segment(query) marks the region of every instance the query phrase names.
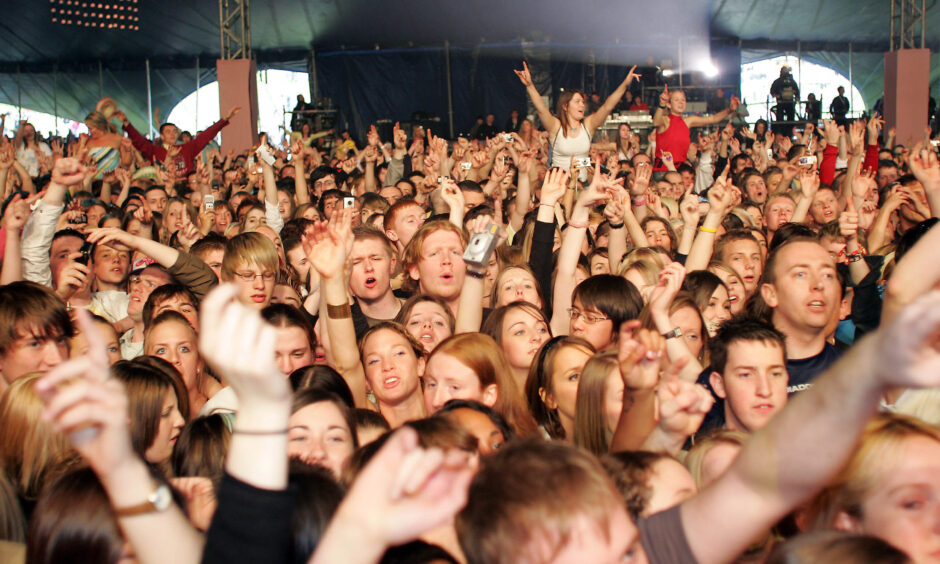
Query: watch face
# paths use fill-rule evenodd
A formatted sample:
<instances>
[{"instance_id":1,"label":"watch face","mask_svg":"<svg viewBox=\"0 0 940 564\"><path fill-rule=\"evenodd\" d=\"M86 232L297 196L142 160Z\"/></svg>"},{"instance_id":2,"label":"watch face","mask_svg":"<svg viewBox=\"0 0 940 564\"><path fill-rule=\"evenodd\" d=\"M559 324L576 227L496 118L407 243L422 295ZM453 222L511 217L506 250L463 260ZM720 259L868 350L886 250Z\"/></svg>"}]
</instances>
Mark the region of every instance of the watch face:
<instances>
[{"instance_id":1,"label":"watch face","mask_svg":"<svg viewBox=\"0 0 940 564\"><path fill-rule=\"evenodd\" d=\"M160 484L153 493L150 500L156 510L162 511L168 508L172 502L172 494L169 487L164 484Z\"/></svg>"}]
</instances>

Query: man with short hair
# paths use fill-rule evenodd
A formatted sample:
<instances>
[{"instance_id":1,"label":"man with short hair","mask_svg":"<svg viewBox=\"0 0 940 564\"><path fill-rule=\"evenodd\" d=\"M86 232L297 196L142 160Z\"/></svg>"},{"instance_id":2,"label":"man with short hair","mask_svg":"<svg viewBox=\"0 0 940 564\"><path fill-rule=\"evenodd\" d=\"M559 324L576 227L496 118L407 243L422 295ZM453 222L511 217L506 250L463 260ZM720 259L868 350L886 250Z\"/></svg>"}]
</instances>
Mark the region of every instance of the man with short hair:
<instances>
[{"instance_id":1,"label":"man with short hair","mask_svg":"<svg viewBox=\"0 0 940 564\"><path fill-rule=\"evenodd\" d=\"M65 305L49 288L32 282L18 281L0 287L0 377L0 394L16 379L37 372L46 372L69 358L68 338L74 336L74 329Z\"/></svg>"},{"instance_id":2,"label":"man with short hair","mask_svg":"<svg viewBox=\"0 0 940 564\"><path fill-rule=\"evenodd\" d=\"M723 400L724 428L749 432L762 428L768 421L786 405L788 376L786 368L785 336L771 325L758 320L740 316L723 323L714 338L710 339L709 344L712 372L710 378L710 385L717 396Z\"/></svg>"},{"instance_id":3,"label":"man with short hair","mask_svg":"<svg viewBox=\"0 0 940 564\"><path fill-rule=\"evenodd\" d=\"M847 123L846 117L850 107L849 100L844 95L844 87L840 86L837 89L838 94L832 101L830 105L830 111L832 118L838 126L846 127Z\"/></svg>"},{"instance_id":4,"label":"man with short hair","mask_svg":"<svg viewBox=\"0 0 940 564\"><path fill-rule=\"evenodd\" d=\"M792 197L785 193L777 193L769 197L763 209L764 222L768 241L772 241L775 233L783 224L790 222L796 209L796 204Z\"/></svg>"},{"instance_id":5,"label":"man with short hair","mask_svg":"<svg viewBox=\"0 0 940 564\"><path fill-rule=\"evenodd\" d=\"M834 363L841 355L840 351L826 341L839 320L842 297L842 289L832 255L816 240L795 235L773 250L769 255L760 286L761 298L772 311L771 318L774 327L786 336L787 370L789 377L788 393L792 393L808 389L816 377Z\"/></svg>"},{"instance_id":6,"label":"man with short hair","mask_svg":"<svg viewBox=\"0 0 940 564\"><path fill-rule=\"evenodd\" d=\"M386 213L384 225L386 236L393 242L399 257L414 235L424 224L426 213L423 207L412 199L403 199L392 205Z\"/></svg>"},{"instance_id":7,"label":"man with short hair","mask_svg":"<svg viewBox=\"0 0 940 564\"><path fill-rule=\"evenodd\" d=\"M397 256L390 240L377 228L367 225L360 225L353 229L354 241L348 258L349 290L355 299L357 307L353 309L354 320L357 308L369 327L383 321L394 320L401 307L401 301L394 295L390 282L397 266Z\"/></svg>"},{"instance_id":8,"label":"man with short hair","mask_svg":"<svg viewBox=\"0 0 940 564\"><path fill-rule=\"evenodd\" d=\"M763 256L760 243L752 233L745 229L735 229L722 236L716 243L714 256L716 260L722 261L732 267L742 279L748 296L752 295L756 290L763 271Z\"/></svg>"},{"instance_id":9,"label":"man with short hair","mask_svg":"<svg viewBox=\"0 0 940 564\"><path fill-rule=\"evenodd\" d=\"M183 178L194 169L195 158L230 121L242 109L236 105L220 120L188 142L177 146L180 134L178 127L171 123L165 123L160 126L161 145L157 145L147 139L133 127L123 111L117 110L113 115L122 121L124 130L136 149L142 153L144 158L162 163L167 160L169 149L178 148L173 160L176 176Z\"/></svg>"},{"instance_id":10,"label":"man with short hair","mask_svg":"<svg viewBox=\"0 0 940 564\"><path fill-rule=\"evenodd\" d=\"M466 241L463 230L447 220L436 220L422 226L413 236L404 251L402 259L405 272L412 282L412 286L417 286L417 293L439 298L446 302L456 317L458 302L466 273L466 267L463 258Z\"/></svg>"}]
</instances>

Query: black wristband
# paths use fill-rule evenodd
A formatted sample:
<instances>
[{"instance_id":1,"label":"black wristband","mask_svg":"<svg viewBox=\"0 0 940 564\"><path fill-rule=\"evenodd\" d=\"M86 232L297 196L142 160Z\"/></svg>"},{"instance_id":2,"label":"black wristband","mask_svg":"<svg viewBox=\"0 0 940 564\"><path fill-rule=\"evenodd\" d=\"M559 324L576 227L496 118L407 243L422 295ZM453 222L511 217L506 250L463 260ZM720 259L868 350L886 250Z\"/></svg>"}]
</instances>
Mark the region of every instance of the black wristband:
<instances>
[{"instance_id":1,"label":"black wristband","mask_svg":"<svg viewBox=\"0 0 940 564\"><path fill-rule=\"evenodd\" d=\"M474 271L476 270L467 269L466 272L467 275L482 280L485 276L485 270L484 272Z\"/></svg>"},{"instance_id":2,"label":"black wristband","mask_svg":"<svg viewBox=\"0 0 940 564\"><path fill-rule=\"evenodd\" d=\"M620 229L624 227L624 223L615 224L613 223L608 222L611 229Z\"/></svg>"}]
</instances>

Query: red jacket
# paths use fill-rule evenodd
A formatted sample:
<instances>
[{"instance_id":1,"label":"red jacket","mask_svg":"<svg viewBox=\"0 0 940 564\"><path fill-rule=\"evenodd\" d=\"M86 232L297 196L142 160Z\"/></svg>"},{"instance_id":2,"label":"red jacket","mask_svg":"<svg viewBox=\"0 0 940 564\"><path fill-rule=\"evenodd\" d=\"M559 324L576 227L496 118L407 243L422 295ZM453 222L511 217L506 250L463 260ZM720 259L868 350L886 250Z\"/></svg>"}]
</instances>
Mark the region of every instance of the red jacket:
<instances>
[{"instance_id":1,"label":"red jacket","mask_svg":"<svg viewBox=\"0 0 940 564\"><path fill-rule=\"evenodd\" d=\"M194 169L194 159L205 147L229 122L223 119L217 122L187 143L180 146L180 150L175 157L175 162L180 176L184 177ZM134 147L148 160L162 162L166 159L167 151L163 146L152 143L136 130L129 122L124 128Z\"/></svg>"}]
</instances>

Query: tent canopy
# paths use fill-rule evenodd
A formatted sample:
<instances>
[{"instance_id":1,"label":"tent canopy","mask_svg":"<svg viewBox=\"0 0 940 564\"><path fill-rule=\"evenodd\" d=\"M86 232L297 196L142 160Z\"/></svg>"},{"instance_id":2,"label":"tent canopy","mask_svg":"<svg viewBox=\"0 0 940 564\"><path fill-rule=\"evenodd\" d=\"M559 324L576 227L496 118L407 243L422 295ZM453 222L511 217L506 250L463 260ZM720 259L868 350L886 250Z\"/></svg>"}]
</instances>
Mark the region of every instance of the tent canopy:
<instances>
[{"instance_id":1,"label":"tent canopy","mask_svg":"<svg viewBox=\"0 0 940 564\"><path fill-rule=\"evenodd\" d=\"M474 92L487 90L479 69L506 72L524 56L532 60L530 44L550 46L551 64L599 62L614 66L675 64L684 59L685 66L719 48L734 48L744 62L785 52L802 53L847 75L851 42L853 74L866 99L873 103L882 90L882 53L888 49L891 3L844 0L666 0L652 3L625 3L618 0L544 0L538 3L471 0L443 4L429 0L253 0L251 7L252 46L260 67L304 69L312 47L321 55L331 55L342 61L369 51L400 53L442 50L446 40L458 51L471 54L465 65L458 59L454 73L467 73ZM83 118L101 95L113 95L135 123L146 123L146 60L150 60L153 103L166 111L197 86L197 60L202 84L215 79L215 61L221 49L218 26L219 4L214 0L172 1L138 0L141 31L100 30L52 23L50 9L56 2L0 0L5 6L0 24L7 40L0 45L0 101L75 119ZM391 76L399 70L420 80L405 55L381 62L403 66L375 71ZM930 0L927 12L928 46L937 46L931 31L940 25L940 12ZM512 97L505 103L518 105L525 93L489 95ZM433 59L427 71L443 73L442 59ZM465 103L464 94L455 92L454 105ZM321 81L335 77L335 70L327 69Z\"/></svg>"}]
</instances>

